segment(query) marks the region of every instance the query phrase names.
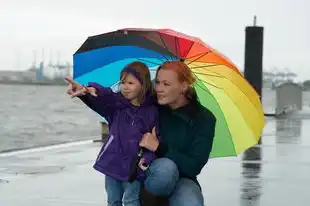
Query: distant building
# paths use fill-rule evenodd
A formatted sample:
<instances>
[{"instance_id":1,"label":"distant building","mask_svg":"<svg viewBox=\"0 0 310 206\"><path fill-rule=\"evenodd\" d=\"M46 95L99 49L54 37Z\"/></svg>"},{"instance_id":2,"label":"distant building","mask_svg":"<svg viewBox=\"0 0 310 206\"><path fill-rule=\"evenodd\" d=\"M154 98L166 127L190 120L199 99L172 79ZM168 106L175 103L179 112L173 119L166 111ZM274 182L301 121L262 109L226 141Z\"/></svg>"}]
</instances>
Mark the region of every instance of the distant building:
<instances>
[{"instance_id":1,"label":"distant building","mask_svg":"<svg viewBox=\"0 0 310 206\"><path fill-rule=\"evenodd\" d=\"M303 82L302 87L303 85L303 90L310 91L310 80L307 80Z\"/></svg>"},{"instance_id":2,"label":"distant building","mask_svg":"<svg viewBox=\"0 0 310 206\"><path fill-rule=\"evenodd\" d=\"M36 67L32 66L31 68L25 71L0 71L0 83L9 84L53 84L60 85L65 84L64 77L71 74L72 72L72 67L70 64L58 65L51 65L43 66L45 65L42 61L38 67Z\"/></svg>"},{"instance_id":3,"label":"distant building","mask_svg":"<svg viewBox=\"0 0 310 206\"><path fill-rule=\"evenodd\" d=\"M0 82L17 81L36 81L36 72L34 71L0 71Z\"/></svg>"}]
</instances>

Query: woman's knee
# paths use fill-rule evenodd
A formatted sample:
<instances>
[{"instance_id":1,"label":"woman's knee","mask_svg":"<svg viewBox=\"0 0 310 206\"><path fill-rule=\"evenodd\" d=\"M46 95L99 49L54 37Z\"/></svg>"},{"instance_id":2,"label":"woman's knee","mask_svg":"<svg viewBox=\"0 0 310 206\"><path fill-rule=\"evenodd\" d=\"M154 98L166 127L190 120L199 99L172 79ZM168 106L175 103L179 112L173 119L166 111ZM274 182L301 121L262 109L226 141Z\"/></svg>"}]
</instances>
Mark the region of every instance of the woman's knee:
<instances>
[{"instance_id":1,"label":"woman's knee","mask_svg":"<svg viewBox=\"0 0 310 206\"><path fill-rule=\"evenodd\" d=\"M186 178L181 178L176 185L175 189L171 195L170 198L170 206L189 206L193 205L198 206L203 206L204 204L204 198L201 190L198 184L191 180Z\"/></svg>"},{"instance_id":2,"label":"woman's knee","mask_svg":"<svg viewBox=\"0 0 310 206\"><path fill-rule=\"evenodd\" d=\"M163 176L168 178L169 177L173 178L174 179L178 179L179 177L179 173L177 165L170 159L168 158L159 158L155 160L154 160L150 166L148 172L150 175Z\"/></svg>"},{"instance_id":3,"label":"woman's knee","mask_svg":"<svg viewBox=\"0 0 310 206\"><path fill-rule=\"evenodd\" d=\"M177 166L173 161L167 158L160 158L155 160L154 160L151 164L147 172L147 177L144 183L145 189L152 193L156 195L168 195L173 191L175 186L179 179L179 174Z\"/></svg>"}]
</instances>

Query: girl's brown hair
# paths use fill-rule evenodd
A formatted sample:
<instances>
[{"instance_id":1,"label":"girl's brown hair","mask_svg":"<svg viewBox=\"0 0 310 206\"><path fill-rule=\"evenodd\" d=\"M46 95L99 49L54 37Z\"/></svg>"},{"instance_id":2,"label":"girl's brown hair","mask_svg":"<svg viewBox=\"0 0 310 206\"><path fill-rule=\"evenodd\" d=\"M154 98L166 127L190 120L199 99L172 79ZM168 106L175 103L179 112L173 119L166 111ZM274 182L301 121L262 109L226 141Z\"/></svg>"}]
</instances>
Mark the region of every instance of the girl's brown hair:
<instances>
[{"instance_id":1,"label":"girl's brown hair","mask_svg":"<svg viewBox=\"0 0 310 206\"><path fill-rule=\"evenodd\" d=\"M195 92L194 88L190 87L195 83L196 80L193 74L188 66L184 62L176 61L172 61L170 62L166 62L161 65L158 69L157 72L161 69L164 69L171 70L177 73L179 81L182 82L187 82L190 86L186 92L185 90L185 94L184 94L187 99L191 99L195 96ZM157 77L157 74L156 75Z\"/></svg>"},{"instance_id":2,"label":"girl's brown hair","mask_svg":"<svg viewBox=\"0 0 310 206\"><path fill-rule=\"evenodd\" d=\"M125 66L124 71L121 72L120 79L122 81L124 81L129 73L130 72L126 72L126 68L129 68L133 70L138 76L138 78L142 86L142 88L140 93L138 96L138 100L141 105L145 100L145 96L148 95L152 95L154 94L154 90L152 85L150 72L149 69L146 64L143 63L138 61L135 61Z\"/></svg>"}]
</instances>

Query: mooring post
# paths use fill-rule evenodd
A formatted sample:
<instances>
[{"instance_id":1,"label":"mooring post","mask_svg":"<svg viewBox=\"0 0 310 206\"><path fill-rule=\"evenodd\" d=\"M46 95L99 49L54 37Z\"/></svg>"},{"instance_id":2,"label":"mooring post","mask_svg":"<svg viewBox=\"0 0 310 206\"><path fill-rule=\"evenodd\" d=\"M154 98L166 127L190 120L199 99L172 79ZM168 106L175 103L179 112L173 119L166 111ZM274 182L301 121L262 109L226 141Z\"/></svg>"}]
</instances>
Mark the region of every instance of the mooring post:
<instances>
[{"instance_id":1,"label":"mooring post","mask_svg":"<svg viewBox=\"0 0 310 206\"><path fill-rule=\"evenodd\" d=\"M103 142L103 144L106 140L108 136L109 132L109 127L107 123L103 121L100 122L101 128L101 139L99 140L94 140L94 142Z\"/></svg>"},{"instance_id":2,"label":"mooring post","mask_svg":"<svg viewBox=\"0 0 310 206\"><path fill-rule=\"evenodd\" d=\"M263 36L264 28L256 25L257 21L256 15L254 18L253 26L247 26L246 28L245 45L245 54L244 71L244 75L245 77L251 84L260 96L260 100L262 96L262 89L263 67Z\"/></svg>"},{"instance_id":3,"label":"mooring post","mask_svg":"<svg viewBox=\"0 0 310 206\"><path fill-rule=\"evenodd\" d=\"M263 70L263 38L264 28L260 26L257 26L257 19L255 15L254 18L253 26L247 26L245 30L245 50L244 71L244 75L245 77L253 87L259 95L260 97L261 102L262 100L262 92ZM258 142L261 143L261 140Z\"/></svg>"}]
</instances>

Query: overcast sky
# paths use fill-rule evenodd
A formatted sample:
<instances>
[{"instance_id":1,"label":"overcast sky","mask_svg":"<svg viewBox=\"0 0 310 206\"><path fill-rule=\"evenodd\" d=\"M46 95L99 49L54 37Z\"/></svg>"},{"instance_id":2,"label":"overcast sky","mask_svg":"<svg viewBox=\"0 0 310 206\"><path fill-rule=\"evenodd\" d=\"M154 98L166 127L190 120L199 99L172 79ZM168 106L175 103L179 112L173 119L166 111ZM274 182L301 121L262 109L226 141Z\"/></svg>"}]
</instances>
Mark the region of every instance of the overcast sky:
<instances>
[{"instance_id":1,"label":"overcast sky","mask_svg":"<svg viewBox=\"0 0 310 206\"><path fill-rule=\"evenodd\" d=\"M287 67L301 76L310 78L310 1L300 0L220 0L213 1L199 0L155 0L151 1L143 0L86 0L14 0L6 1L2 0L0 10L0 70L23 70L30 66L33 60L33 51L37 51L37 61L41 60L43 48L47 63L51 56L49 51L53 51L52 59L56 63L58 50L60 53L60 61L72 61L72 55L83 42L89 36L125 27L137 27L170 28L192 35L197 36L227 56L243 71L245 26L253 24L253 16L257 15L257 23L265 27L264 48L264 70L271 70L275 67Z\"/></svg>"}]
</instances>

